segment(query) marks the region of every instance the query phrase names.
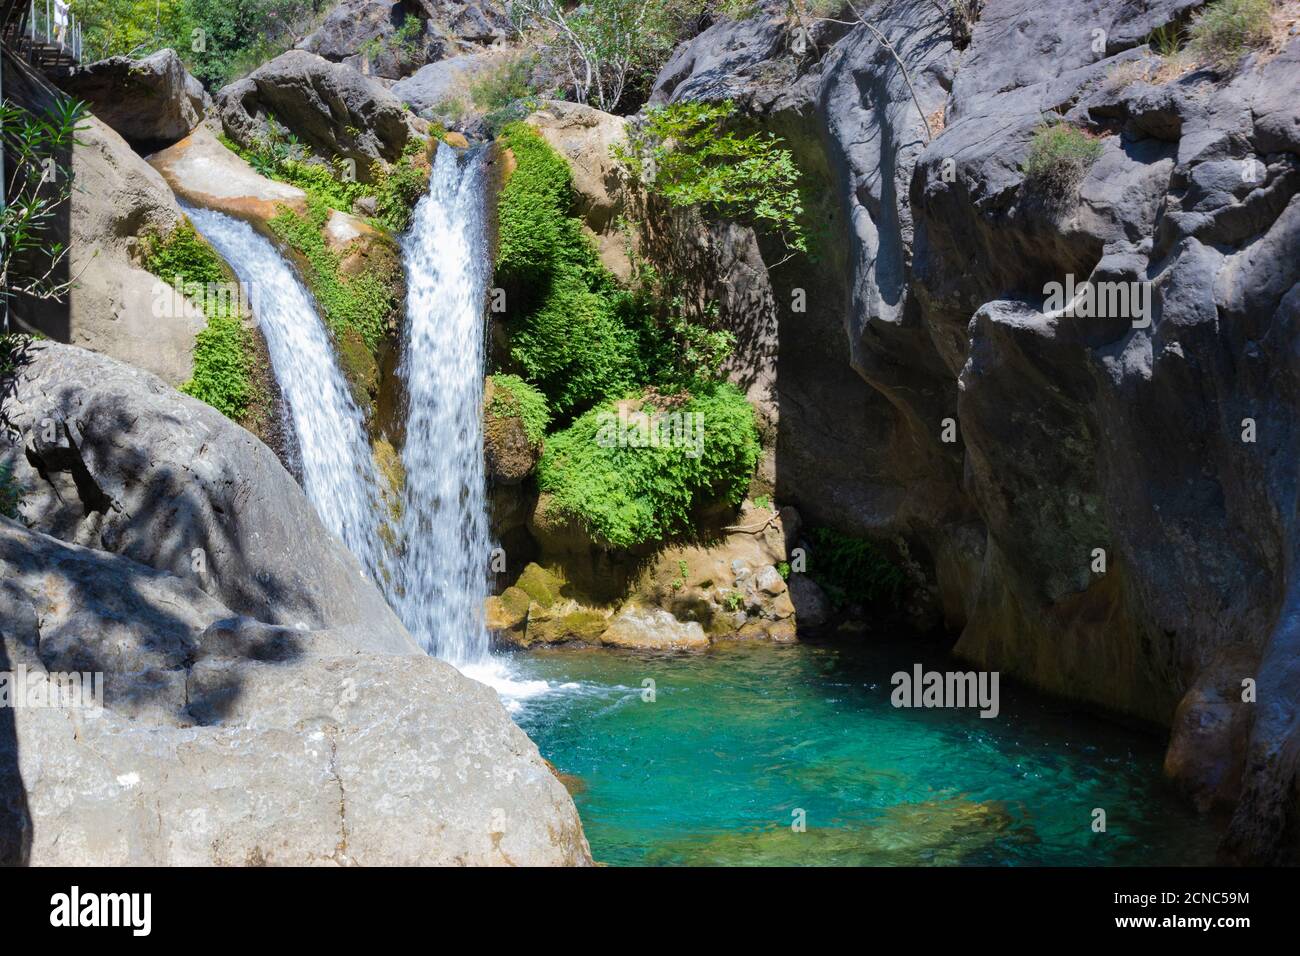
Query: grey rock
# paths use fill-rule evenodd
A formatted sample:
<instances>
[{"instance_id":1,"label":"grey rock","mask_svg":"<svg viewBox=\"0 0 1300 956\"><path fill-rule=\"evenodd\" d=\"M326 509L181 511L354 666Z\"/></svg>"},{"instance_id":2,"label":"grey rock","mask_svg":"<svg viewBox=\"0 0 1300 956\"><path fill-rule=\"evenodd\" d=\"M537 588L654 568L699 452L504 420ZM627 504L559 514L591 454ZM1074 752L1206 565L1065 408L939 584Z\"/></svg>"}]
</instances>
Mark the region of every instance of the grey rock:
<instances>
[{"instance_id":1,"label":"grey rock","mask_svg":"<svg viewBox=\"0 0 1300 956\"><path fill-rule=\"evenodd\" d=\"M410 76L393 85L390 92L395 97L420 114L431 110L437 119L438 111L454 101L459 101L465 108L470 108L470 87L475 80L506 62L509 55L495 52L481 52L461 55L427 64Z\"/></svg>"},{"instance_id":2,"label":"grey rock","mask_svg":"<svg viewBox=\"0 0 1300 956\"><path fill-rule=\"evenodd\" d=\"M316 632L301 631L292 644L275 635L276 654L264 655L246 636L276 630L236 616L189 581L118 556L65 544L0 517L0 665L6 671L24 667L28 686L46 685L73 670L99 676L103 699L80 699L81 706L7 708L0 724L0 861L36 865L544 865L589 863L590 856L572 801L532 744L507 716L493 692L431 657L397 658L344 650Z\"/></svg>"},{"instance_id":3,"label":"grey rock","mask_svg":"<svg viewBox=\"0 0 1300 956\"><path fill-rule=\"evenodd\" d=\"M813 629L825 624L830 616L830 606L827 598L819 585L804 573L793 573L788 580L789 595L795 610L800 628Z\"/></svg>"},{"instance_id":4,"label":"grey rock","mask_svg":"<svg viewBox=\"0 0 1300 956\"><path fill-rule=\"evenodd\" d=\"M393 80L409 74L431 60L439 59L445 52L446 44L431 27L428 21L407 10L407 5L397 0L344 0L329 13L319 28L298 44L298 48L321 56L333 62L342 62L368 75Z\"/></svg>"},{"instance_id":5,"label":"grey rock","mask_svg":"<svg viewBox=\"0 0 1300 956\"><path fill-rule=\"evenodd\" d=\"M164 49L137 60L122 55L80 66L56 81L65 92L86 102L96 116L135 146L151 148L169 144L185 136L198 125L211 101L201 83L187 72L177 54L172 49Z\"/></svg>"},{"instance_id":6,"label":"grey rock","mask_svg":"<svg viewBox=\"0 0 1300 956\"><path fill-rule=\"evenodd\" d=\"M42 341L31 346L0 409L10 441L0 440L0 459L11 464L24 494L22 516L32 527L72 543L99 548L189 580L232 611L271 624L338 631L357 649L411 655L419 651L346 547L325 529L297 485L268 448L211 407L174 391L150 374L73 347Z\"/></svg>"},{"instance_id":7,"label":"grey rock","mask_svg":"<svg viewBox=\"0 0 1300 956\"><path fill-rule=\"evenodd\" d=\"M368 182L372 179L371 166L377 161L392 163L400 157L409 139L420 134L420 125L382 85L349 68L302 50L290 50L217 92L216 107L224 133L247 148L267 140L273 122L294 134L315 155L327 161L353 160L358 180Z\"/></svg>"},{"instance_id":8,"label":"grey rock","mask_svg":"<svg viewBox=\"0 0 1300 956\"><path fill-rule=\"evenodd\" d=\"M780 253L757 240L742 272L719 224L690 232L707 256L647 245L650 255L721 295L723 318L739 331L737 379L774 363L768 414L774 429L776 494L810 521L903 542L967 658L1066 695L1167 724L1174 721L1170 769L1184 788L1236 808L1225 850L1238 860L1273 860L1295 852L1283 822L1295 813L1296 742L1287 717L1297 706L1296 552L1297 380L1292 352L1300 297L1297 220L1300 203L1300 42L1293 38L1276 56L1248 56L1230 78L1195 69L1164 82L1144 38L1198 4L990 0L959 58L927 1L897 0L873 9L871 22L890 38L912 77L919 111L893 57L859 27L799 60L785 54L777 21L718 25L678 50L654 83L653 102L730 96L791 144L801 165L829 194L830 252L793 282L761 265ZM1047 197L1021 171L1035 129L1053 114L1092 133L1104 148L1075 191ZM1151 322L1046 314L1044 286L1069 274L1078 282L1151 282ZM1252 675L1273 702L1253 709L1217 689ZM797 325L773 309L796 285L809 290L809 310ZM868 388L865 397L833 370L847 364ZM939 438L945 418L958 425L955 443ZM808 338L834 343L813 362ZM1105 574L1091 570L1097 547L1108 556ZM1255 442L1241 440L1247 418L1256 426Z\"/></svg>"}]
</instances>

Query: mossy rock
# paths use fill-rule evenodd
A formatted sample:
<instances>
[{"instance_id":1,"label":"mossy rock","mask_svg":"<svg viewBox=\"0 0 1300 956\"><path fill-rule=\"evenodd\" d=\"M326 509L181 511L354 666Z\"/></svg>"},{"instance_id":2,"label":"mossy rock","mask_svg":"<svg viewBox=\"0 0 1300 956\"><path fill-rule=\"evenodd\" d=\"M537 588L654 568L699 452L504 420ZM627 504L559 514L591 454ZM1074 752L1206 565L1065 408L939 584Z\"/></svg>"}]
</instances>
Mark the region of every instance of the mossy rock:
<instances>
[{"instance_id":1,"label":"mossy rock","mask_svg":"<svg viewBox=\"0 0 1300 956\"><path fill-rule=\"evenodd\" d=\"M346 328L336 341L341 368L352 389L353 395L368 421L372 416L374 405L379 393L380 371L378 363L359 331L354 328Z\"/></svg>"},{"instance_id":2,"label":"mossy rock","mask_svg":"<svg viewBox=\"0 0 1300 956\"><path fill-rule=\"evenodd\" d=\"M520 631L527 620L531 599L522 589L512 586L498 596L488 598L486 615L488 628L495 631Z\"/></svg>"},{"instance_id":3,"label":"mossy rock","mask_svg":"<svg viewBox=\"0 0 1300 956\"><path fill-rule=\"evenodd\" d=\"M581 608L554 617L542 616L535 618L530 612L525 639L528 644L540 643L549 644L575 642L591 644L599 643L601 636L609 627L609 620L602 612Z\"/></svg>"},{"instance_id":4,"label":"mossy rock","mask_svg":"<svg viewBox=\"0 0 1300 956\"><path fill-rule=\"evenodd\" d=\"M526 593L532 601L544 608L551 608L558 598L563 584L562 580L536 563L529 563L524 569L515 583L516 588Z\"/></svg>"}]
</instances>

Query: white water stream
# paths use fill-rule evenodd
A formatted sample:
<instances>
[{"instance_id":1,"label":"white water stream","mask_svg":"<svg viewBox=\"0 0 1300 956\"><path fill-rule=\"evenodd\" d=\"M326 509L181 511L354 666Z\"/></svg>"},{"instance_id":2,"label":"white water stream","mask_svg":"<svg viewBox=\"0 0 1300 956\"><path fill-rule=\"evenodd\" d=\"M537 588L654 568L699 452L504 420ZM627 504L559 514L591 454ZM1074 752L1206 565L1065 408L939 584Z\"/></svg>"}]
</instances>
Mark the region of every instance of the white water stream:
<instances>
[{"instance_id":1,"label":"white water stream","mask_svg":"<svg viewBox=\"0 0 1300 956\"><path fill-rule=\"evenodd\" d=\"M342 539L372 579L381 582L383 547L378 531L378 484L362 417L339 366L330 339L311 296L273 244L246 223L214 211L187 207L186 212L198 230L232 267L242 284L267 344L276 378L286 403L297 444L304 490L325 525Z\"/></svg>"}]
</instances>

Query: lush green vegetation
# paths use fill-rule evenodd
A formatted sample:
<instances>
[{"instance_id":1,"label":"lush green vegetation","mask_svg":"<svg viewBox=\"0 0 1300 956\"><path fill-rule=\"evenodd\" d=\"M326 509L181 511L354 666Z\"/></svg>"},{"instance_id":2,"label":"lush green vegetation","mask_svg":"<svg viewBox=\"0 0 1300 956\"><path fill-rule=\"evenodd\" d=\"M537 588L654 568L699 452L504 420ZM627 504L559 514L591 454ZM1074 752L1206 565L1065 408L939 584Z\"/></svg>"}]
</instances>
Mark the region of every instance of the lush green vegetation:
<instances>
[{"instance_id":1,"label":"lush green vegetation","mask_svg":"<svg viewBox=\"0 0 1300 956\"><path fill-rule=\"evenodd\" d=\"M194 367L191 379L180 386L180 390L205 402L235 421L242 421L257 396L253 375L253 332L246 327L237 307L238 296L225 294L214 295L209 292L219 285L229 286L234 281L217 254L187 220L166 236L150 235L145 238L145 268L183 292L193 283L202 287L197 295L191 294L190 299L204 310L208 325L197 336L193 355Z\"/></svg>"},{"instance_id":2,"label":"lush green vegetation","mask_svg":"<svg viewBox=\"0 0 1300 956\"><path fill-rule=\"evenodd\" d=\"M1103 145L1099 139L1076 127L1062 121L1042 125L1036 129L1031 140L1029 153L1023 168L1028 180L1053 197L1063 197L1071 193L1081 182L1089 169L1103 153Z\"/></svg>"},{"instance_id":3,"label":"lush green vegetation","mask_svg":"<svg viewBox=\"0 0 1300 956\"><path fill-rule=\"evenodd\" d=\"M742 500L760 452L752 410L743 394L728 382L701 383L683 404L666 403L651 391L641 397L638 412L644 412L637 443L610 440L610 430L621 419L613 403L590 410L563 431L549 437L538 470L539 487L553 495L556 508L581 520L590 531L619 548L663 539L690 529L692 509L702 502L721 498L736 504ZM650 432L671 415L696 415L702 427L702 449L693 456L682 442L651 443Z\"/></svg>"},{"instance_id":4,"label":"lush green vegetation","mask_svg":"<svg viewBox=\"0 0 1300 956\"><path fill-rule=\"evenodd\" d=\"M608 397L621 397L648 383L665 390L689 389L695 380L715 377L733 342L728 334L689 320L668 286L652 269L642 267L632 289L623 289L600 262L578 220L570 216L572 184L568 165L533 129L519 122L504 128L501 141L512 150L517 166L499 195L497 279L508 290L510 357L516 371L545 394L554 414L563 420Z\"/></svg>"},{"instance_id":5,"label":"lush green vegetation","mask_svg":"<svg viewBox=\"0 0 1300 956\"><path fill-rule=\"evenodd\" d=\"M813 548L809 560L808 573L821 587L834 606L839 607L852 603L868 605L879 604L894 606L901 600L906 579L903 571L876 545L867 539L850 536L827 527L814 527L808 532Z\"/></svg>"},{"instance_id":6,"label":"lush green vegetation","mask_svg":"<svg viewBox=\"0 0 1300 956\"><path fill-rule=\"evenodd\" d=\"M311 31L331 4L318 0L80 0L73 6L83 24L87 60L116 55L143 56L168 46L180 55L192 73L213 90L293 47L299 38Z\"/></svg>"},{"instance_id":7,"label":"lush green vegetation","mask_svg":"<svg viewBox=\"0 0 1300 956\"><path fill-rule=\"evenodd\" d=\"M615 147L615 154L637 181L675 206L696 206L722 218L745 222L780 236L788 249L807 252L807 243L801 220L803 209L799 192L799 171L785 142L771 132L742 131L736 105L729 100L717 103L685 102L648 110L642 123L631 128L626 146Z\"/></svg>"},{"instance_id":8,"label":"lush green vegetation","mask_svg":"<svg viewBox=\"0 0 1300 956\"><path fill-rule=\"evenodd\" d=\"M1271 37L1271 0L1216 0L1195 17L1190 30L1191 48L1200 60L1210 64L1221 72L1231 71L1248 50L1266 45Z\"/></svg>"},{"instance_id":9,"label":"lush green vegetation","mask_svg":"<svg viewBox=\"0 0 1300 956\"><path fill-rule=\"evenodd\" d=\"M418 139L409 140L401 157L390 169L377 162L371 166L369 183L346 178L347 164L339 159L331 166L319 160L313 160L311 153L295 136L272 118L268 124L269 134L251 148L246 148L223 134L219 137L225 146L246 160L261 175L297 186L316 202L329 208L350 213L357 199L373 196L376 208L373 224L394 232L402 232L407 226L414 206L427 189L429 169L419 160L429 145Z\"/></svg>"},{"instance_id":10,"label":"lush green vegetation","mask_svg":"<svg viewBox=\"0 0 1300 956\"><path fill-rule=\"evenodd\" d=\"M73 282L59 278L59 268L69 254L67 244L59 239L59 214L65 215L73 186L71 160L72 146L86 116L84 103L61 97L45 113L35 114L9 101L0 101L0 146L5 174L0 191L8 202L0 202L0 303L7 318L10 299L20 295L32 300L61 301Z\"/></svg>"},{"instance_id":11,"label":"lush green vegetation","mask_svg":"<svg viewBox=\"0 0 1300 956\"><path fill-rule=\"evenodd\" d=\"M639 265L631 288L623 288L603 266L577 220L569 215L573 197L569 166L533 129L515 122L502 130L517 165L499 195L497 281L507 290L511 316L507 320L510 372L544 395L559 428L548 437L538 471L539 487L553 495L556 510L579 518L591 533L620 548L663 539L689 529L692 508L719 497L736 504L743 497L760 452L752 409L741 392L717 378L733 343L728 334L687 318L669 283L646 265ZM650 440L650 431L662 427L676 430L669 441ZM633 409L633 425L619 424L620 399L623 410Z\"/></svg>"},{"instance_id":12,"label":"lush green vegetation","mask_svg":"<svg viewBox=\"0 0 1300 956\"><path fill-rule=\"evenodd\" d=\"M308 197L309 212L305 217L284 206L268 223L279 238L303 257L310 268L306 278L328 325L340 340L350 330L357 332L371 353L377 351L398 308L397 282L400 278L400 264L395 254L369 263L369 268L350 277L340 272L340 256L327 246L322 231L330 215L330 206L318 197Z\"/></svg>"},{"instance_id":13,"label":"lush green vegetation","mask_svg":"<svg viewBox=\"0 0 1300 956\"><path fill-rule=\"evenodd\" d=\"M501 417L517 416L521 419L526 436L531 443L536 444L544 437L551 418L545 396L518 376L507 374L497 374L489 377L493 387L493 397L489 409L492 414Z\"/></svg>"}]
</instances>

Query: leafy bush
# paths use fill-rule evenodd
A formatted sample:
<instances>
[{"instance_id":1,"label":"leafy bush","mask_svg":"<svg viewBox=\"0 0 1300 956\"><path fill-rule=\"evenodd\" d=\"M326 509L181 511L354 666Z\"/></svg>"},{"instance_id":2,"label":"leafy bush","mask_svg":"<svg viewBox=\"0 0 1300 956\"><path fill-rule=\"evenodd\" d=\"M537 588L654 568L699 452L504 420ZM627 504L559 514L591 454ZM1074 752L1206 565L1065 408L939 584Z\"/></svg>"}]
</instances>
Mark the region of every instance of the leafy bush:
<instances>
[{"instance_id":1,"label":"leafy bush","mask_svg":"<svg viewBox=\"0 0 1300 956\"><path fill-rule=\"evenodd\" d=\"M1201 60L1210 64L1221 73L1233 69L1247 50L1268 44L1271 33L1271 0L1217 0L1207 6L1194 20L1190 28L1191 47Z\"/></svg>"},{"instance_id":2,"label":"leafy bush","mask_svg":"<svg viewBox=\"0 0 1300 956\"><path fill-rule=\"evenodd\" d=\"M807 252L806 237L800 220L803 210L798 188L800 175L791 152L773 132L737 132L738 114L734 103L729 100L718 103L684 102L648 110L641 125L631 127L627 144L615 146L614 153L633 177L674 206L698 206L722 218L748 223L779 235L788 249Z\"/></svg>"},{"instance_id":3,"label":"leafy bush","mask_svg":"<svg viewBox=\"0 0 1300 956\"><path fill-rule=\"evenodd\" d=\"M697 413L704 427L701 453L694 457L685 443L669 442L646 448L611 442L605 437L618 412L612 404L590 410L565 429L549 437L538 470L539 488L552 494L557 511L579 518L589 531L619 548L665 539L690 527L692 508L722 498L734 504L742 500L760 452L752 408L738 389L728 383L703 383L683 404L673 404L672 413ZM656 419L667 411L660 396L646 392L641 409Z\"/></svg>"},{"instance_id":4,"label":"leafy bush","mask_svg":"<svg viewBox=\"0 0 1300 956\"><path fill-rule=\"evenodd\" d=\"M194 299L205 311L207 326L197 335L194 349L192 378L180 386L180 390L212 406L232 420L242 421L256 396L253 375L253 333L243 325L243 317L229 308L238 297L202 295ZM218 254L186 220L164 238L154 234L145 237L145 269L184 292L189 283L209 284L229 282L231 278Z\"/></svg>"},{"instance_id":5,"label":"leafy bush","mask_svg":"<svg viewBox=\"0 0 1300 956\"><path fill-rule=\"evenodd\" d=\"M499 65L482 73L470 84L470 95L475 107L484 112L501 110L517 100L527 99L535 95L536 91L530 81L532 62L528 57L519 56L503 60Z\"/></svg>"},{"instance_id":6,"label":"leafy bush","mask_svg":"<svg viewBox=\"0 0 1300 956\"><path fill-rule=\"evenodd\" d=\"M903 571L869 540L850 536L827 527L814 527L809 533L813 547L809 562L808 573L821 587L833 604L838 607L851 603L897 605L901 599L906 579Z\"/></svg>"},{"instance_id":7,"label":"leafy bush","mask_svg":"<svg viewBox=\"0 0 1300 956\"><path fill-rule=\"evenodd\" d=\"M304 217L285 207L268 222L277 236L306 259L310 267L307 280L328 325L340 340L349 329L357 332L372 353L377 350L398 307L395 282L400 273L400 265L395 256L390 261L375 263L373 267L355 276L344 276L340 271L340 257L326 245L322 232L330 213L330 208L319 199L309 198L309 215Z\"/></svg>"},{"instance_id":8,"label":"leafy bush","mask_svg":"<svg viewBox=\"0 0 1300 956\"><path fill-rule=\"evenodd\" d=\"M1029 180L1050 194L1061 197L1070 193L1079 185L1089 169L1103 153L1103 147L1100 140L1065 122L1055 122L1037 127L1031 140L1029 153L1023 170Z\"/></svg>"},{"instance_id":9,"label":"leafy bush","mask_svg":"<svg viewBox=\"0 0 1300 956\"><path fill-rule=\"evenodd\" d=\"M545 396L518 376L507 374L497 374L490 377L494 390L494 395L490 410L495 415L502 417L518 416L522 422L528 442L535 444L542 441L551 418Z\"/></svg>"},{"instance_id":10,"label":"leafy bush","mask_svg":"<svg viewBox=\"0 0 1300 956\"><path fill-rule=\"evenodd\" d=\"M526 379L543 391L557 415L588 406L603 397L628 391L638 382L638 337L621 321L619 289L598 259L577 220L567 216L573 198L569 167L534 130L521 123L512 123L503 132L503 141L513 152L518 165L500 193L497 265L499 281L514 288L518 311L508 324L511 358Z\"/></svg>"}]
</instances>

